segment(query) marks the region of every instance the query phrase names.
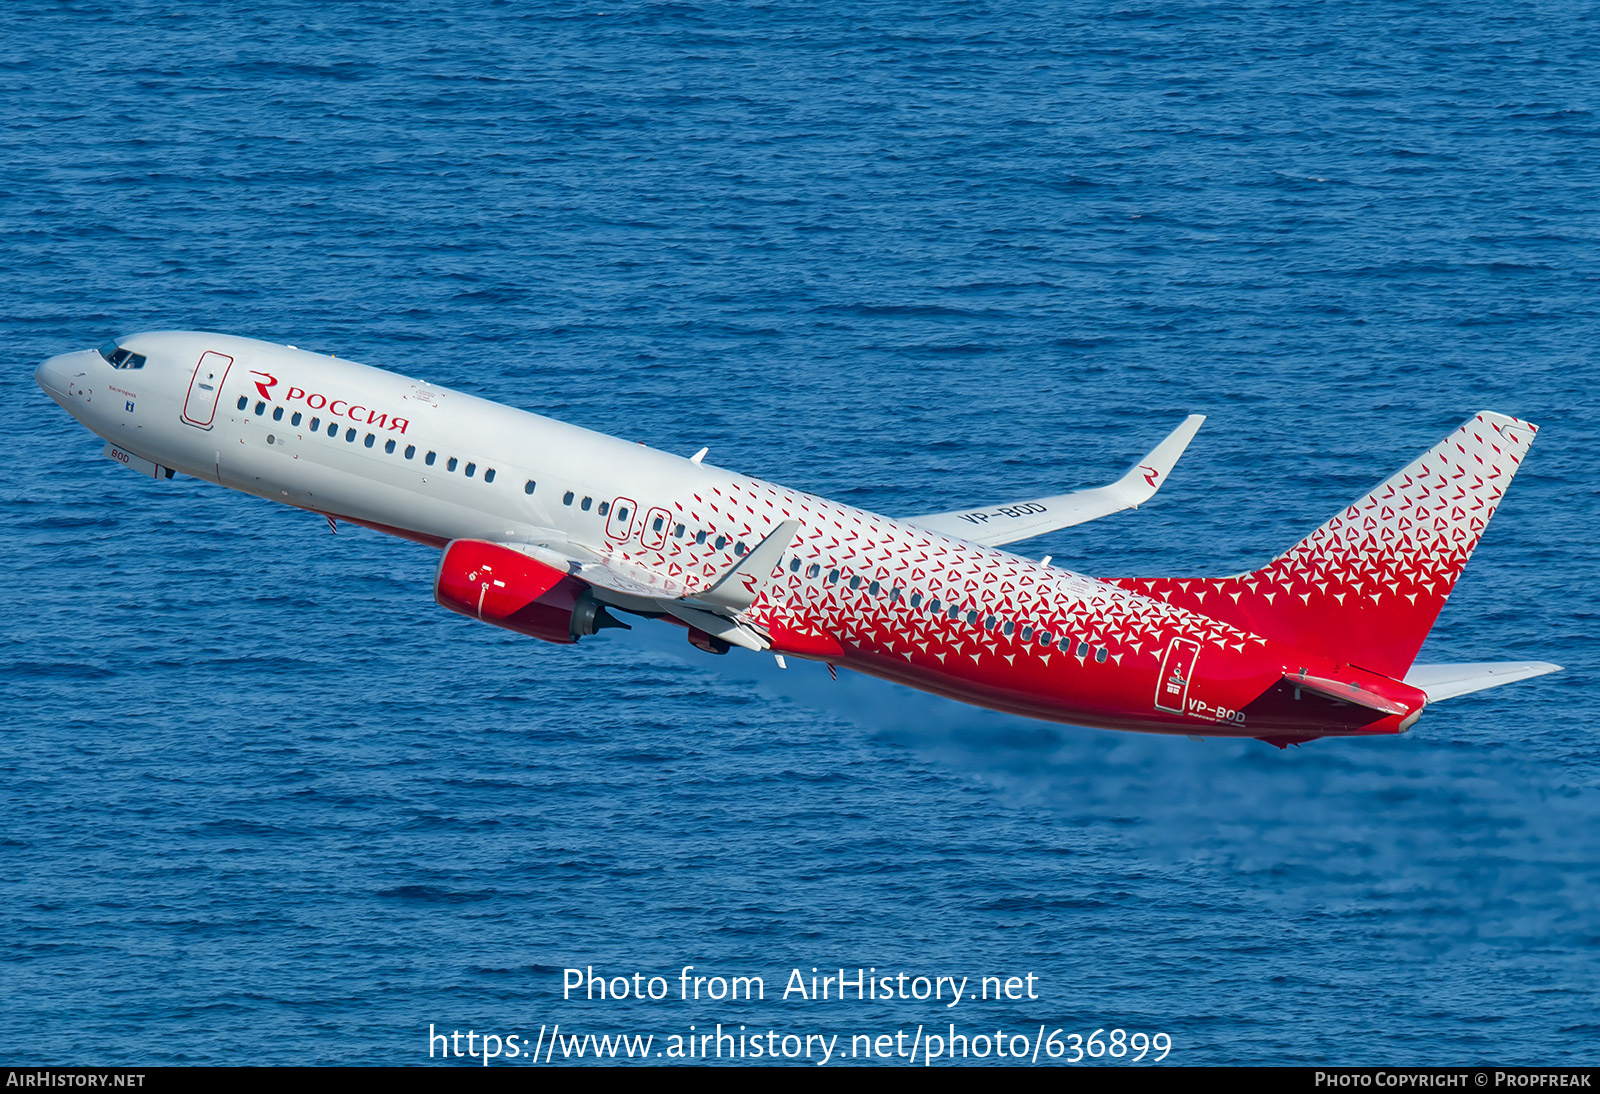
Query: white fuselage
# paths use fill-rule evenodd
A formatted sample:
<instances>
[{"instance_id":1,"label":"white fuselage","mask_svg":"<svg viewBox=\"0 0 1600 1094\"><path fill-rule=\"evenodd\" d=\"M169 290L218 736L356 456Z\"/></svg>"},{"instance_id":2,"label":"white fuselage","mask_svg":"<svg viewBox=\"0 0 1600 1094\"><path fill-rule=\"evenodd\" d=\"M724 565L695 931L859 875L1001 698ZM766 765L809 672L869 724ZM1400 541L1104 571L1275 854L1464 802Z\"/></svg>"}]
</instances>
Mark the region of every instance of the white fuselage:
<instances>
[{"instance_id":1,"label":"white fuselage","mask_svg":"<svg viewBox=\"0 0 1600 1094\"><path fill-rule=\"evenodd\" d=\"M251 339L195 331L132 335L116 345L145 359L141 368L119 367L94 349L50 359L36 373L42 387L86 426L136 459L252 494L439 546L462 539L524 546L693 588L729 571L781 521L801 525L766 591L744 616L764 646L854 667L972 702L1058 720L1169 732L1193 731L1192 720L1149 709L1161 656L1175 638L1213 649L1212 661L1260 638L1123 588L838 503L361 364ZM623 609L650 613L652 601L599 588L601 600Z\"/></svg>"}]
</instances>

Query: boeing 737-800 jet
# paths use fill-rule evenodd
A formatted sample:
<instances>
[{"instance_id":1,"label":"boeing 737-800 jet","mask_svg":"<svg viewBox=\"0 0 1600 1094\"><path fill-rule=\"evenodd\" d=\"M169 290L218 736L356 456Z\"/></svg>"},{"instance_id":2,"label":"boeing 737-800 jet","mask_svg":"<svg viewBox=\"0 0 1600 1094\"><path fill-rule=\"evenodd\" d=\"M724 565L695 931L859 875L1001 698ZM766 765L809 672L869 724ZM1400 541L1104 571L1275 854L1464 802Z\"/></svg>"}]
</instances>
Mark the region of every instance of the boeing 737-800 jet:
<instances>
[{"instance_id":1,"label":"boeing 737-800 jet","mask_svg":"<svg viewBox=\"0 0 1600 1094\"><path fill-rule=\"evenodd\" d=\"M999 549L1005 545L1141 504L1158 490L1203 419L1192 415L1117 483L1073 493L950 513L893 519L745 476L677 456L342 359L241 337L195 332L142 333L43 362L35 378L54 400L107 442L106 455L159 480L180 473L442 549L433 594L447 609L553 643L573 643L629 613L682 625L694 645L717 654L734 645L843 666L985 707L1079 725L1170 734L1255 737L1281 747L1324 736L1394 734L1409 730L1430 702L1557 670L1546 662L1414 666L1414 658L1538 431L1507 415L1482 412L1262 569L1225 578L1091 578Z\"/></svg>"}]
</instances>

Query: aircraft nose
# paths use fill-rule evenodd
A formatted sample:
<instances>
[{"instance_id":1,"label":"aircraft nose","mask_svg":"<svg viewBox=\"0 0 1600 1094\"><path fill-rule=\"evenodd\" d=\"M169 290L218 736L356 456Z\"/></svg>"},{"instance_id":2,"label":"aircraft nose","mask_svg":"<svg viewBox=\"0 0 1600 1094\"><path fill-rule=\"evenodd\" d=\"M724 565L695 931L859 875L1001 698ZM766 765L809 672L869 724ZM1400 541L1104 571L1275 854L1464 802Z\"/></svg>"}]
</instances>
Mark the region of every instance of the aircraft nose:
<instances>
[{"instance_id":1,"label":"aircraft nose","mask_svg":"<svg viewBox=\"0 0 1600 1094\"><path fill-rule=\"evenodd\" d=\"M35 373L35 380L44 391L60 404L66 399L67 377L63 357L57 356L46 360L37 367Z\"/></svg>"}]
</instances>

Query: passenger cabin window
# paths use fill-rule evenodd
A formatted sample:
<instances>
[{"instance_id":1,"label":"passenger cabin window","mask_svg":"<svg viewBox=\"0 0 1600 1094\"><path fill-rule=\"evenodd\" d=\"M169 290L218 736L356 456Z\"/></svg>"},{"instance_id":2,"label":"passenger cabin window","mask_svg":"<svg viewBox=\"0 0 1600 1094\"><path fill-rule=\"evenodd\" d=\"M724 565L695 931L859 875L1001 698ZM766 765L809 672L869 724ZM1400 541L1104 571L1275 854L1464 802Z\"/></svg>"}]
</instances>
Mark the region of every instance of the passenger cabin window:
<instances>
[{"instance_id":1,"label":"passenger cabin window","mask_svg":"<svg viewBox=\"0 0 1600 1094\"><path fill-rule=\"evenodd\" d=\"M318 432L320 429L320 417L314 417L309 420L308 427L311 432Z\"/></svg>"},{"instance_id":2,"label":"passenger cabin window","mask_svg":"<svg viewBox=\"0 0 1600 1094\"><path fill-rule=\"evenodd\" d=\"M652 529L658 532L663 530L665 522L665 517L657 517L652 523Z\"/></svg>"},{"instance_id":3,"label":"passenger cabin window","mask_svg":"<svg viewBox=\"0 0 1600 1094\"><path fill-rule=\"evenodd\" d=\"M536 486L536 482L533 480L527 480L525 484L525 494L531 495L535 492Z\"/></svg>"},{"instance_id":4,"label":"passenger cabin window","mask_svg":"<svg viewBox=\"0 0 1600 1094\"><path fill-rule=\"evenodd\" d=\"M610 508L610 502L602 501L599 506L597 511L599 516L606 516ZM619 511L619 518L620 520L623 514Z\"/></svg>"},{"instance_id":5,"label":"passenger cabin window","mask_svg":"<svg viewBox=\"0 0 1600 1094\"><path fill-rule=\"evenodd\" d=\"M695 542L702 545L706 542L707 534L705 530L698 530L695 535Z\"/></svg>"},{"instance_id":6,"label":"passenger cabin window","mask_svg":"<svg viewBox=\"0 0 1600 1094\"><path fill-rule=\"evenodd\" d=\"M434 466L436 459L436 453L430 450L426 455L424 461L426 466Z\"/></svg>"},{"instance_id":7,"label":"passenger cabin window","mask_svg":"<svg viewBox=\"0 0 1600 1094\"><path fill-rule=\"evenodd\" d=\"M369 432L364 439L364 447L371 449L373 447L375 442L375 434Z\"/></svg>"},{"instance_id":8,"label":"passenger cabin window","mask_svg":"<svg viewBox=\"0 0 1600 1094\"><path fill-rule=\"evenodd\" d=\"M575 494L571 491L567 491L563 496L563 505L570 506L574 503Z\"/></svg>"},{"instance_id":9,"label":"passenger cabin window","mask_svg":"<svg viewBox=\"0 0 1600 1094\"><path fill-rule=\"evenodd\" d=\"M474 477L476 470L476 464L472 462L468 462L464 468L464 475L469 478Z\"/></svg>"},{"instance_id":10,"label":"passenger cabin window","mask_svg":"<svg viewBox=\"0 0 1600 1094\"><path fill-rule=\"evenodd\" d=\"M296 427L300 425L303 417L302 413L297 411L291 416L291 425Z\"/></svg>"},{"instance_id":11,"label":"passenger cabin window","mask_svg":"<svg viewBox=\"0 0 1600 1094\"><path fill-rule=\"evenodd\" d=\"M792 573L797 572L801 569L802 561L797 557L792 559L789 568Z\"/></svg>"},{"instance_id":12,"label":"passenger cabin window","mask_svg":"<svg viewBox=\"0 0 1600 1094\"><path fill-rule=\"evenodd\" d=\"M414 445L408 445L405 449L403 455L405 459L409 460L414 457L416 449Z\"/></svg>"},{"instance_id":13,"label":"passenger cabin window","mask_svg":"<svg viewBox=\"0 0 1600 1094\"><path fill-rule=\"evenodd\" d=\"M587 496L582 499L580 506L581 511L589 511L592 505L593 501L592 497Z\"/></svg>"},{"instance_id":14,"label":"passenger cabin window","mask_svg":"<svg viewBox=\"0 0 1600 1094\"><path fill-rule=\"evenodd\" d=\"M1095 659L1097 663L1104 663L1108 659L1109 653L1108 649L1103 647L1096 650Z\"/></svg>"},{"instance_id":15,"label":"passenger cabin window","mask_svg":"<svg viewBox=\"0 0 1600 1094\"><path fill-rule=\"evenodd\" d=\"M625 506L621 506L617 512L617 520L620 522L626 522L629 518L629 509ZM602 502L601 515L605 515L604 503Z\"/></svg>"},{"instance_id":16,"label":"passenger cabin window","mask_svg":"<svg viewBox=\"0 0 1600 1094\"><path fill-rule=\"evenodd\" d=\"M734 552L736 556L742 556L746 554L747 549L745 543L742 541L737 541L734 546Z\"/></svg>"},{"instance_id":17,"label":"passenger cabin window","mask_svg":"<svg viewBox=\"0 0 1600 1094\"><path fill-rule=\"evenodd\" d=\"M336 438L338 431L338 424L335 422L331 422L327 425L326 434L329 438Z\"/></svg>"},{"instance_id":18,"label":"passenger cabin window","mask_svg":"<svg viewBox=\"0 0 1600 1094\"><path fill-rule=\"evenodd\" d=\"M720 535L716 537L714 544L714 548L719 551L724 549L728 542L727 537Z\"/></svg>"},{"instance_id":19,"label":"passenger cabin window","mask_svg":"<svg viewBox=\"0 0 1600 1094\"><path fill-rule=\"evenodd\" d=\"M248 399L246 396L242 396L238 399L237 408L242 411L246 409L248 405Z\"/></svg>"},{"instance_id":20,"label":"passenger cabin window","mask_svg":"<svg viewBox=\"0 0 1600 1094\"><path fill-rule=\"evenodd\" d=\"M680 523L676 525L674 533L675 538L682 540L684 538L686 533L686 526Z\"/></svg>"},{"instance_id":21,"label":"passenger cabin window","mask_svg":"<svg viewBox=\"0 0 1600 1094\"><path fill-rule=\"evenodd\" d=\"M397 444L394 439L388 439L385 444L385 450L386 454L392 454L396 451Z\"/></svg>"},{"instance_id":22,"label":"passenger cabin window","mask_svg":"<svg viewBox=\"0 0 1600 1094\"><path fill-rule=\"evenodd\" d=\"M454 472L458 464L458 459L455 457L451 457L447 459L446 469L450 472Z\"/></svg>"},{"instance_id":23,"label":"passenger cabin window","mask_svg":"<svg viewBox=\"0 0 1600 1094\"><path fill-rule=\"evenodd\" d=\"M272 417L274 421L281 421L284 414L284 409L281 407L275 407L273 411Z\"/></svg>"},{"instance_id":24,"label":"passenger cabin window","mask_svg":"<svg viewBox=\"0 0 1600 1094\"><path fill-rule=\"evenodd\" d=\"M345 438L348 443L352 443L356 440L357 432L354 428L348 428L346 434Z\"/></svg>"},{"instance_id":25,"label":"passenger cabin window","mask_svg":"<svg viewBox=\"0 0 1600 1094\"><path fill-rule=\"evenodd\" d=\"M254 410L255 416L261 416L265 413L266 403L263 401L258 401L255 406Z\"/></svg>"},{"instance_id":26,"label":"passenger cabin window","mask_svg":"<svg viewBox=\"0 0 1600 1094\"><path fill-rule=\"evenodd\" d=\"M493 483L495 476L495 469L491 468L485 469L484 478L485 483Z\"/></svg>"}]
</instances>

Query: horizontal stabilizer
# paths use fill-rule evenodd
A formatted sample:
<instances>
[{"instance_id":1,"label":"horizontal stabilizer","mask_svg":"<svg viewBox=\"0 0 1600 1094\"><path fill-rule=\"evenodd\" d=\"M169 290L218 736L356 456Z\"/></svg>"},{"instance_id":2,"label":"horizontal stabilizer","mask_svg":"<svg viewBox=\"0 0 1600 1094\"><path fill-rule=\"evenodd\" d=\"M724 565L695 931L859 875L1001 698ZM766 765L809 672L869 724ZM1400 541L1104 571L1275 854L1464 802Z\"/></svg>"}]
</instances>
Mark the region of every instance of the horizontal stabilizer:
<instances>
[{"instance_id":1,"label":"horizontal stabilizer","mask_svg":"<svg viewBox=\"0 0 1600 1094\"><path fill-rule=\"evenodd\" d=\"M1295 687L1326 698L1359 706L1385 714L1404 714L1408 711L1407 707L1361 687L1355 682L1325 678L1298 673L1284 673L1283 680Z\"/></svg>"},{"instance_id":2,"label":"horizontal stabilizer","mask_svg":"<svg viewBox=\"0 0 1600 1094\"><path fill-rule=\"evenodd\" d=\"M1127 474L1112 484L1059 495L977 509L911 517L906 522L931 531L991 547L1016 542L1082 523L1142 504L1155 494L1205 419L1203 415L1191 415Z\"/></svg>"},{"instance_id":3,"label":"horizontal stabilizer","mask_svg":"<svg viewBox=\"0 0 1600 1094\"><path fill-rule=\"evenodd\" d=\"M1520 662L1413 665L1405 677L1405 683L1424 692L1430 703L1562 670L1560 665L1540 661Z\"/></svg>"}]
</instances>

